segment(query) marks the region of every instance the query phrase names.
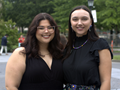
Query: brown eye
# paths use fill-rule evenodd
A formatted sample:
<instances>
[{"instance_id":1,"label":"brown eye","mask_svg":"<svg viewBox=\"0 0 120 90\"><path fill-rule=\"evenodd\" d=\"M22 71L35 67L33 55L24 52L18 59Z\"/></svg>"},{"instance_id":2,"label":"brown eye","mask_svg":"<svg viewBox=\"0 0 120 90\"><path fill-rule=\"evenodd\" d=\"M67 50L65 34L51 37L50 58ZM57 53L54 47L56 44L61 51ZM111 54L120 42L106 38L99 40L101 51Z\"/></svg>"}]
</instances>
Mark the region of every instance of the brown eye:
<instances>
[{"instance_id":1,"label":"brown eye","mask_svg":"<svg viewBox=\"0 0 120 90\"><path fill-rule=\"evenodd\" d=\"M82 18L82 20L88 20L88 18Z\"/></svg>"},{"instance_id":2,"label":"brown eye","mask_svg":"<svg viewBox=\"0 0 120 90\"><path fill-rule=\"evenodd\" d=\"M71 19L74 21L78 21L78 19L76 18Z\"/></svg>"},{"instance_id":3,"label":"brown eye","mask_svg":"<svg viewBox=\"0 0 120 90\"><path fill-rule=\"evenodd\" d=\"M89 18L85 16L80 19L84 21L85 21L89 19Z\"/></svg>"},{"instance_id":4,"label":"brown eye","mask_svg":"<svg viewBox=\"0 0 120 90\"><path fill-rule=\"evenodd\" d=\"M46 29L44 28L46 27L40 27L42 26L38 27L37 28L37 29L42 30Z\"/></svg>"},{"instance_id":5,"label":"brown eye","mask_svg":"<svg viewBox=\"0 0 120 90\"><path fill-rule=\"evenodd\" d=\"M52 26L50 26L46 28L50 29L54 29L53 28Z\"/></svg>"},{"instance_id":6,"label":"brown eye","mask_svg":"<svg viewBox=\"0 0 120 90\"><path fill-rule=\"evenodd\" d=\"M45 29L42 27L38 29L43 30Z\"/></svg>"}]
</instances>

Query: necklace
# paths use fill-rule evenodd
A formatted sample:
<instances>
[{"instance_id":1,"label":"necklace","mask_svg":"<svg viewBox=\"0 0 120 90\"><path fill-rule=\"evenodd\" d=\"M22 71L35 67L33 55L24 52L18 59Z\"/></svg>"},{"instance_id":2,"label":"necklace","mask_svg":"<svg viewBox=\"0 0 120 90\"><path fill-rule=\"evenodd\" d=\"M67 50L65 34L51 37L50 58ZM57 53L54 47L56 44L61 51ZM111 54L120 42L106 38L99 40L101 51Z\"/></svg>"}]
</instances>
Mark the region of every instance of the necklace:
<instances>
[{"instance_id":1,"label":"necklace","mask_svg":"<svg viewBox=\"0 0 120 90\"><path fill-rule=\"evenodd\" d=\"M73 47L74 49L78 49L82 47L87 43L88 39L82 44L82 45L78 47L74 47L74 44Z\"/></svg>"},{"instance_id":2,"label":"necklace","mask_svg":"<svg viewBox=\"0 0 120 90\"><path fill-rule=\"evenodd\" d=\"M48 54L41 55L41 57L44 57L50 54L51 53L46 53Z\"/></svg>"},{"instance_id":3,"label":"necklace","mask_svg":"<svg viewBox=\"0 0 120 90\"><path fill-rule=\"evenodd\" d=\"M51 53L46 53L48 54L42 54L45 55L49 55Z\"/></svg>"}]
</instances>

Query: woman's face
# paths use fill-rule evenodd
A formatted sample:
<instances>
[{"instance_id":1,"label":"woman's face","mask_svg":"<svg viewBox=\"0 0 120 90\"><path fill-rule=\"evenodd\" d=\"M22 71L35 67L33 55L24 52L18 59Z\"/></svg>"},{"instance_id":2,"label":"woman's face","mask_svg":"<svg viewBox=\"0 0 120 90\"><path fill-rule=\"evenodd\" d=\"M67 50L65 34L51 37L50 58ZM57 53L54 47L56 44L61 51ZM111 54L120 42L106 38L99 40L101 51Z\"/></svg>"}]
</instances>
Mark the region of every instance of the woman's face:
<instances>
[{"instance_id":1,"label":"woman's face","mask_svg":"<svg viewBox=\"0 0 120 90\"><path fill-rule=\"evenodd\" d=\"M38 27L37 26L36 37L40 44L44 44L42 43L47 44L54 38L55 32L55 26L51 26L48 20L41 20Z\"/></svg>"},{"instance_id":2,"label":"woman's face","mask_svg":"<svg viewBox=\"0 0 120 90\"><path fill-rule=\"evenodd\" d=\"M75 32L77 37L82 37L82 36L87 34L88 31L90 26L92 23L92 21L88 12L82 9L77 9L79 10L74 10L76 11L72 12L71 17L71 21L70 19L72 28Z\"/></svg>"}]
</instances>

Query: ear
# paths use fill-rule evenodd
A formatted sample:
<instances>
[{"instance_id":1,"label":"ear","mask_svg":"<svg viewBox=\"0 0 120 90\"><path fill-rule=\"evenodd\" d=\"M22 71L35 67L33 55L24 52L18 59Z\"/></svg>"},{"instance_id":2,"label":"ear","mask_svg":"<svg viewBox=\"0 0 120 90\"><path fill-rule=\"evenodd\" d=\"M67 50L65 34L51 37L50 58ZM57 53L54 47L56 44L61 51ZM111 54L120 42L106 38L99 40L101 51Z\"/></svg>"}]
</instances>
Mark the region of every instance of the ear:
<instances>
[{"instance_id":1,"label":"ear","mask_svg":"<svg viewBox=\"0 0 120 90\"><path fill-rule=\"evenodd\" d=\"M92 24L92 19L91 21L91 26Z\"/></svg>"}]
</instances>

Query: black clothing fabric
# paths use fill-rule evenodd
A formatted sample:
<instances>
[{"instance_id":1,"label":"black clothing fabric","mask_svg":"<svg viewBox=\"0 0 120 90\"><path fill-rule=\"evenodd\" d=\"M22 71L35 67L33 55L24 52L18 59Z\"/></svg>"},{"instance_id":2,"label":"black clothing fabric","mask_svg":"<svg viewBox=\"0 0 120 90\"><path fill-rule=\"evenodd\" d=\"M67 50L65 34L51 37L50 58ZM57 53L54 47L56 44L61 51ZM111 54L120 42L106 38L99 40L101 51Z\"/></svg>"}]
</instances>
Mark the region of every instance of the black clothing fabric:
<instances>
[{"instance_id":1,"label":"black clothing fabric","mask_svg":"<svg viewBox=\"0 0 120 90\"><path fill-rule=\"evenodd\" d=\"M105 39L104 39L101 38L94 42L95 41L92 41L88 40L88 42L82 47L78 49L72 49L72 51L69 57L65 60L64 59L63 66L64 78L67 84L68 83L80 85L84 85L88 86L93 85L97 86L99 88L101 84L100 82L99 67L99 55L98 50L109 49L111 54L111 58L113 57L112 53L108 44ZM89 37L86 35L82 37L76 37L75 41L74 46L77 47L81 46L87 39Z\"/></svg>"},{"instance_id":2,"label":"black clothing fabric","mask_svg":"<svg viewBox=\"0 0 120 90\"><path fill-rule=\"evenodd\" d=\"M52 61L51 70L46 63L41 57L37 59L38 58L30 58L29 60L27 56L26 58L26 69L21 81L21 83L19 87L19 90L62 90L63 88L63 75L62 64L61 60L57 60L53 59Z\"/></svg>"},{"instance_id":3,"label":"black clothing fabric","mask_svg":"<svg viewBox=\"0 0 120 90\"><path fill-rule=\"evenodd\" d=\"M2 37L1 45L3 46L7 46L7 37L3 36L5 37Z\"/></svg>"}]
</instances>

